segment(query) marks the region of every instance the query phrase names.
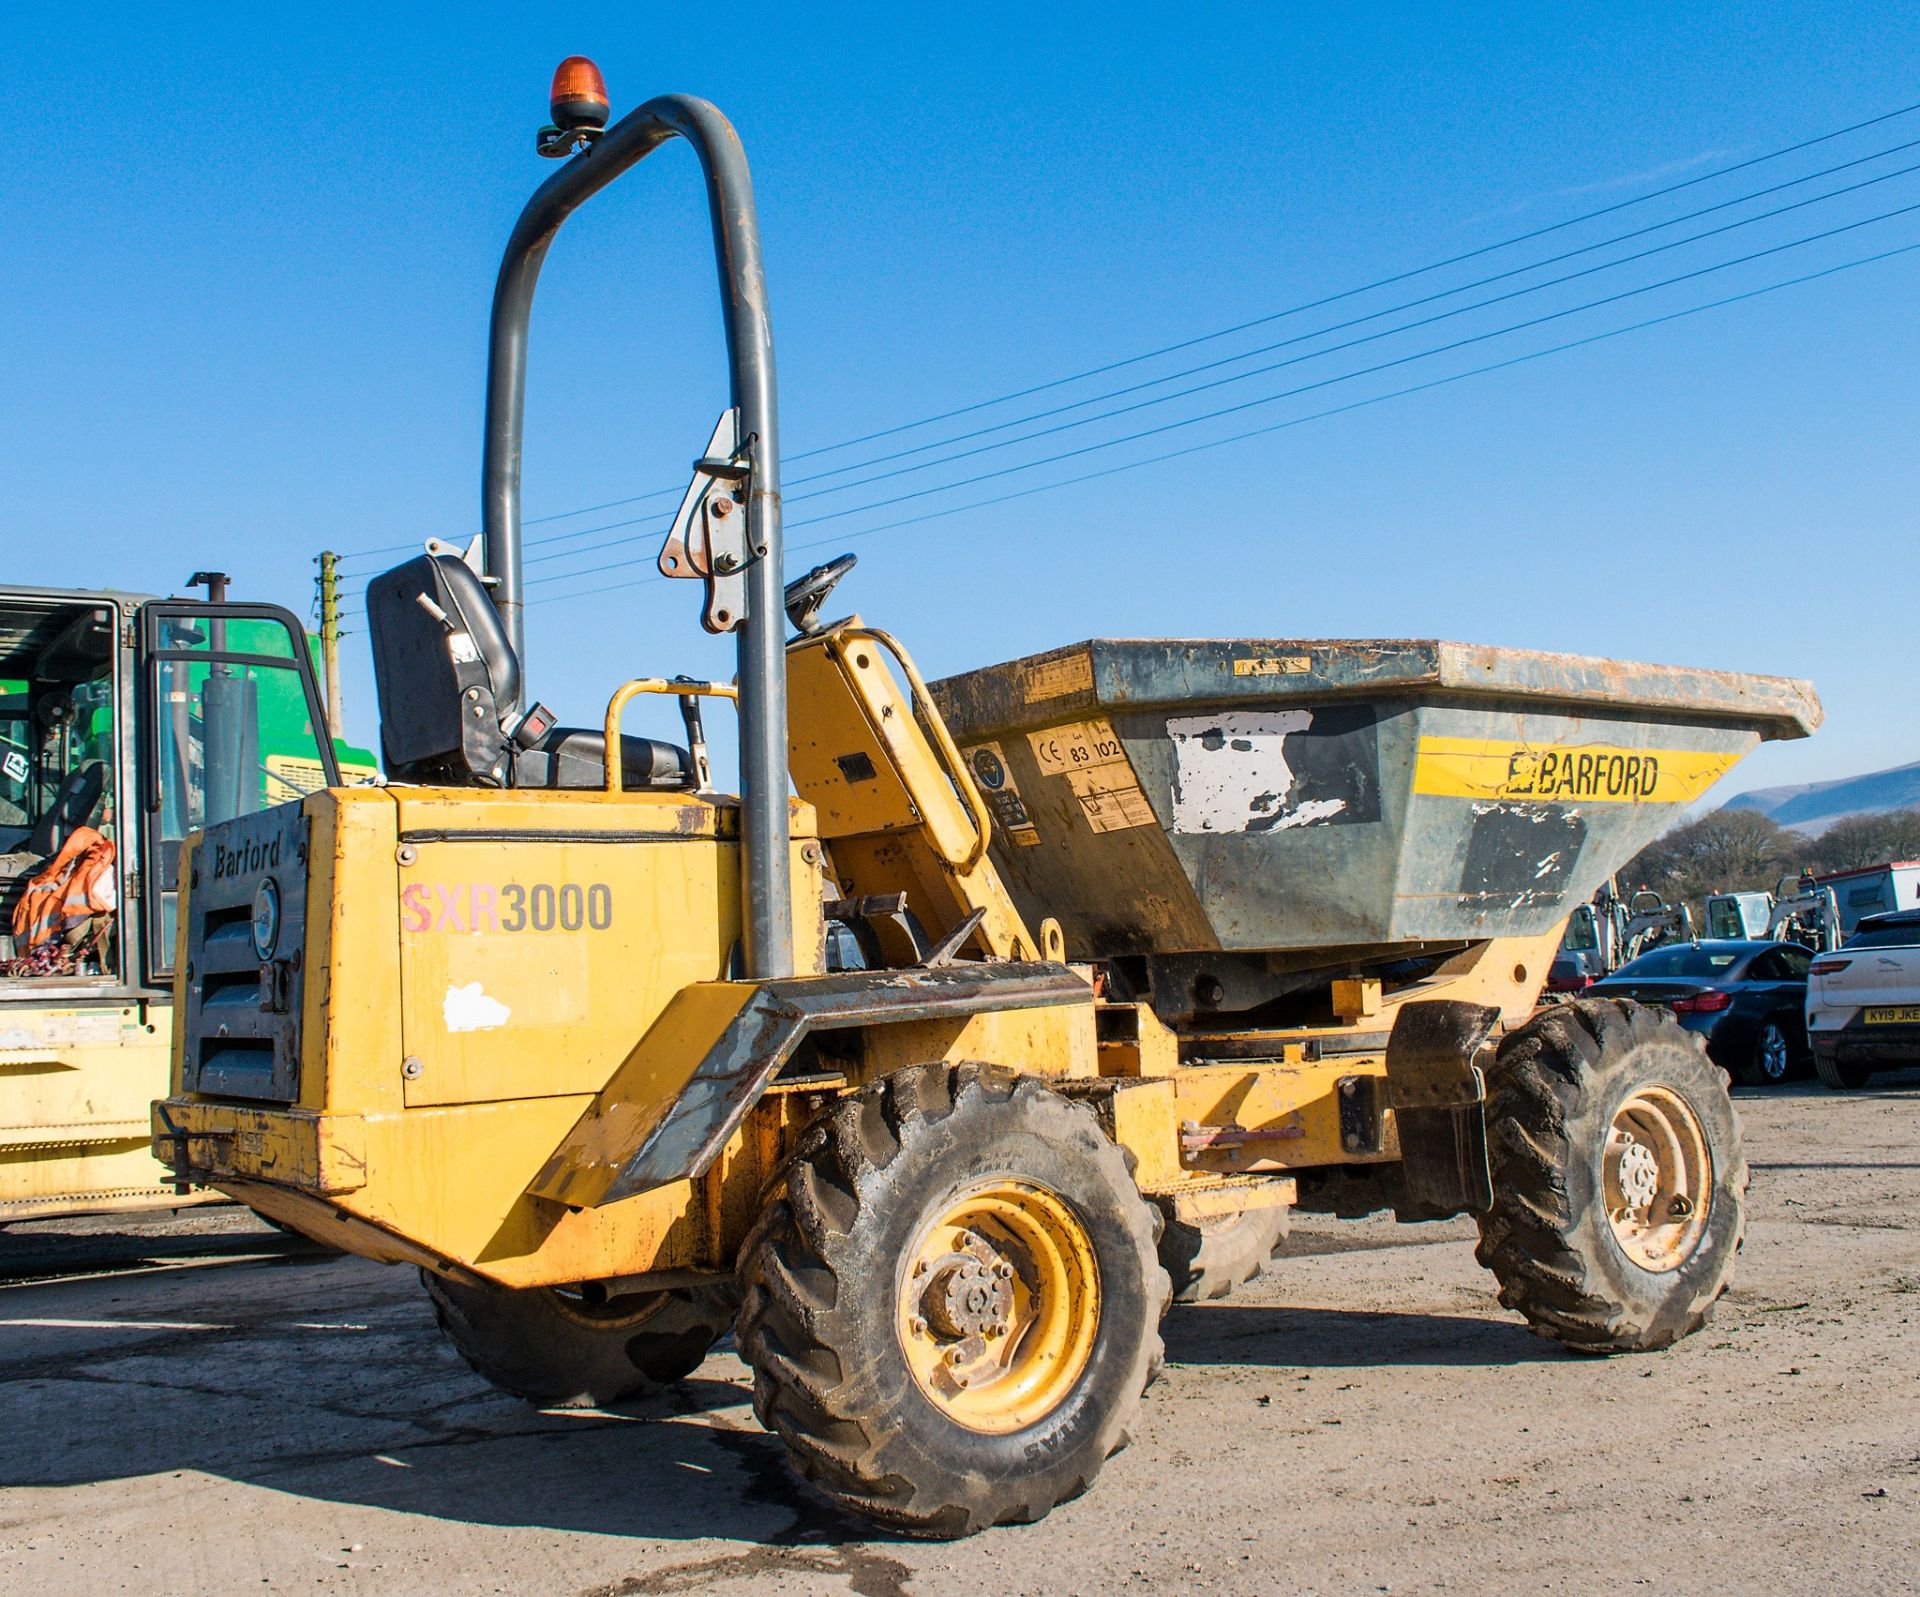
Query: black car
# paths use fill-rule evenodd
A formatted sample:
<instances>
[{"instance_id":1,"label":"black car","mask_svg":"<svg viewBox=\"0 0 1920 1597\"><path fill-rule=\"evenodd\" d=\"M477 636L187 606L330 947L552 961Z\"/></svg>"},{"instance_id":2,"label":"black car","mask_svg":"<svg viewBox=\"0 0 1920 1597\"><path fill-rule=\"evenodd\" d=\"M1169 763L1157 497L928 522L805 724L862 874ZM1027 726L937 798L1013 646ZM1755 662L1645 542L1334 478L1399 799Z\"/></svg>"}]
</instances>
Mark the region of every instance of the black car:
<instances>
[{"instance_id":1,"label":"black car","mask_svg":"<svg viewBox=\"0 0 1920 1597\"><path fill-rule=\"evenodd\" d=\"M1782 1081L1808 1058L1804 1014L1808 970L1814 956L1800 945L1769 941L1705 940L1661 945L1622 966L1613 975L1588 987L1582 996L1623 998L1669 1007L1684 1027L1703 1036L1709 1056L1740 1084L1761 1085Z\"/></svg>"}]
</instances>

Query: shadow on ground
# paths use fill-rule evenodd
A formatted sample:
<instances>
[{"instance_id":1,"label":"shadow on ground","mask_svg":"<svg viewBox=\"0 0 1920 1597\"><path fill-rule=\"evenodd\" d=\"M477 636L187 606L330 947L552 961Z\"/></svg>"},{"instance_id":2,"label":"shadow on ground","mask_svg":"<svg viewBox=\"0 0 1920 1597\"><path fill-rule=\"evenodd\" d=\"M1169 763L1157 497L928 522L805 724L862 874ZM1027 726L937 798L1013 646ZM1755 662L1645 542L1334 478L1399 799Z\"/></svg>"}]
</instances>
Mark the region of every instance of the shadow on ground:
<instances>
[{"instance_id":1,"label":"shadow on ground","mask_svg":"<svg viewBox=\"0 0 1920 1597\"><path fill-rule=\"evenodd\" d=\"M1163 1326L1169 1360L1181 1364L1270 1366L1275 1368L1346 1369L1398 1366L1439 1367L1489 1367L1561 1360L1566 1352L1530 1333L1518 1321L1488 1317L1273 1306L1227 1302L1175 1307Z\"/></svg>"},{"instance_id":2,"label":"shadow on ground","mask_svg":"<svg viewBox=\"0 0 1920 1597\"><path fill-rule=\"evenodd\" d=\"M307 1238L255 1225L232 1224L211 1235L193 1232L103 1228L69 1231L31 1222L0 1229L0 1286L107 1270L124 1270L200 1258L217 1251L269 1258L324 1257L332 1251Z\"/></svg>"},{"instance_id":3,"label":"shadow on ground","mask_svg":"<svg viewBox=\"0 0 1920 1597\"><path fill-rule=\"evenodd\" d=\"M896 1593L907 1574L870 1527L834 1512L790 1477L781 1445L754 1422L741 1366L722 1354L668 1394L621 1411L539 1411L497 1392L471 1373L435 1331L423 1297L397 1276L349 1259L307 1259L198 1271L195 1283L171 1282L165 1299L142 1281L88 1284L101 1323L84 1319L89 1306L35 1287L8 1296L16 1357L0 1342L0 1401L13 1421L0 1436L0 1485L50 1487L192 1471L313 1499L462 1522L667 1540L729 1539L754 1545L717 1561L710 1556L603 1588L600 1597L635 1597L787 1572L836 1573L866 1597ZM1513 1323L1477 1317L1223 1304L1176 1308L1165 1323L1169 1357L1177 1363L1336 1368L1396 1365L1505 1365L1557 1356ZM139 1339L102 1344L61 1328L96 1323L145 1328Z\"/></svg>"}]
</instances>

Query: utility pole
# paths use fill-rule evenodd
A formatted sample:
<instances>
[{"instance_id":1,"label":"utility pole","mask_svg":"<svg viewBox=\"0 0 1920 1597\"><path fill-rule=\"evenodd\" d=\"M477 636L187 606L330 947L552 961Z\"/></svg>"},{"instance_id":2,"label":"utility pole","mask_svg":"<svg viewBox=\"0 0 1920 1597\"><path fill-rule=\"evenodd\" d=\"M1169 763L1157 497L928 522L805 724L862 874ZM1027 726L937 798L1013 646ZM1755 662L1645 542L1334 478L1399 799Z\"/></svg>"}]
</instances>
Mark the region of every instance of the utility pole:
<instances>
[{"instance_id":1,"label":"utility pole","mask_svg":"<svg viewBox=\"0 0 1920 1597\"><path fill-rule=\"evenodd\" d=\"M328 738L338 740L344 736L338 660L339 632L337 598L337 573L338 555L332 551L322 551L319 556L320 576L320 630Z\"/></svg>"}]
</instances>

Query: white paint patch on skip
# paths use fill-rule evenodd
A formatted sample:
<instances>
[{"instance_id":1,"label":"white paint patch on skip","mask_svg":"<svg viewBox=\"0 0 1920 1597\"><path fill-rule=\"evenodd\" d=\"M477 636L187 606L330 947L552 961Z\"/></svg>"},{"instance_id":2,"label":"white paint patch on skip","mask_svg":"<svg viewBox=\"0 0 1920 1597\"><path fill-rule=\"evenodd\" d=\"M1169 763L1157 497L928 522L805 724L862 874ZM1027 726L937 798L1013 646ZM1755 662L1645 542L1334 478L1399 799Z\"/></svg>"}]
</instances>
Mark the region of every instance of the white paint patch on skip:
<instances>
[{"instance_id":1,"label":"white paint patch on skip","mask_svg":"<svg viewBox=\"0 0 1920 1597\"><path fill-rule=\"evenodd\" d=\"M1273 829L1283 829L1319 823L1341 813L1346 807L1346 801L1341 799L1309 800L1280 818Z\"/></svg>"},{"instance_id":2,"label":"white paint patch on skip","mask_svg":"<svg viewBox=\"0 0 1920 1597\"><path fill-rule=\"evenodd\" d=\"M450 984L445 995L443 1011L446 1028L450 1032L468 1032L496 1029L506 1024L511 1012L509 1006L486 994L481 983L476 981L465 985Z\"/></svg>"},{"instance_id":3,"label":"white paint patch on skip","mask_svg":"<svg viewBox=\"0 0 1920 1597\"><path fill-rule=\"evenodd\" d=\"M1285 755L1285 736L1309 729L1313 712L1302 710L1221 712L1206 716L1171 718L1167 724L1178 762L1174 790L1174 829L1176 833L1232 833L1286 829L1325 821L1345 808L1344 799L1309 800L1290 811L1283 809L1295 778Z\"/></svg>"}]
</instances>

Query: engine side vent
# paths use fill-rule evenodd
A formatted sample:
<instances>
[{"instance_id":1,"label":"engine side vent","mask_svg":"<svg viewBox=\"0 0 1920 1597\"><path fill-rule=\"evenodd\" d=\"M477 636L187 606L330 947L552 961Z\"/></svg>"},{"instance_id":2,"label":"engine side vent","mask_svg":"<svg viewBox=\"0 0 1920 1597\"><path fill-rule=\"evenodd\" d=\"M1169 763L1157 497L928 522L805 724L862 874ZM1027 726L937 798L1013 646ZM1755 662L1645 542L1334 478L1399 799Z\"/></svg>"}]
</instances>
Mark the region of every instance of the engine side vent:
<instances>
[{"instance_id":1,"label":"engine side vent","mask_svg":"<svg viewBox=\"0 0 1920 1597\"><path fill-rule=\"evenodd\" d=\"M185 1007L178 1021L184 1029L184 1091L212 1096L285 1103L298 1097L308 824L299 800L209 827L195 853L188 897ZM263 907L261 936L269 940L264 950L256 946L255 902Z\"/></svg>"}]
</instances>

